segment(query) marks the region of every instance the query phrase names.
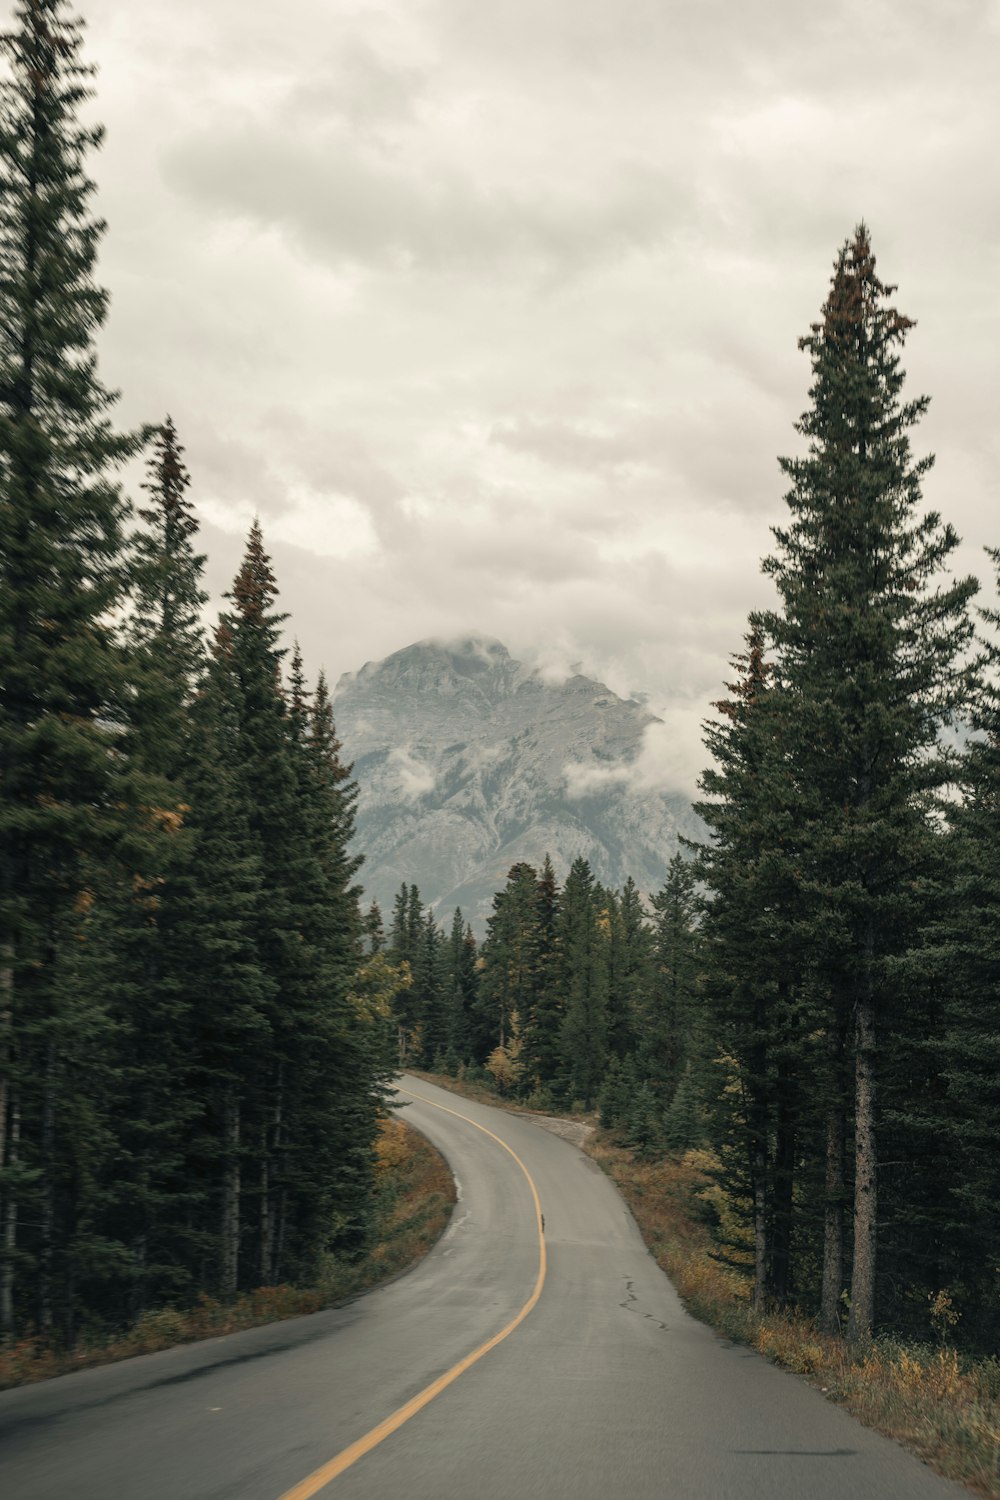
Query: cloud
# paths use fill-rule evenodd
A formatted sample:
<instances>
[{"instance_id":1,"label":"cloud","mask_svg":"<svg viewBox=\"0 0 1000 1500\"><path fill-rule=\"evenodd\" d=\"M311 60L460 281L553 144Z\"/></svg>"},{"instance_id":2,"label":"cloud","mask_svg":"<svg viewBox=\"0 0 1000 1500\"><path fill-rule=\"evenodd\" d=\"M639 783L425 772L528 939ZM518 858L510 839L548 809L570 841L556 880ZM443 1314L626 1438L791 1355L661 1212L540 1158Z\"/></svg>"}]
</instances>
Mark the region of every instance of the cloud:
<instances>
[{"instance_id":1,"label":"cloud","mask_svg":"<svg viewBox=\"0 0 1000 1500\"><path fill-rule=\"evenodd\" d=\"M623 695L641 689L663 720L632 774L694 786L702 755L698 725L726 677L748 613L772 597L758 565L784 512L777 454L797 452L796 420L808 404L809 367L796 342L819 313L835 251L861 216L869 218L882 275L900 284L899 307L918 321L905 350L910 392L933 397L913 447L938 452L926 497L966 538L958 569L984 572L981 547L999 542L1000 444L993 409L999 329L995 286L1000 197L990 192L1000 111L995 81L997 9L974 0L837 0L819 8L772 0L680 7L638 0L511 0L503 6L393 0L286 0L281 23L234 0L148 0L140 7L88 0L87 53L101 65L92 116L108 124L107 144L91 164L108 228L98 272L113 298L101 345L102 374L122 392L122 425L174 415L187 452L216 602L235 574L250 518L258 513L308 666L338 676L420 638L487 633L556 676L576 664ZM412 787L429 773L404 759Z\"/></svg>"},{"instance_id":2,"label":"cloud","mask_svg":"<svg viewBox=\"0 0 1000 1500\"><path fill-rule=\"evenodd\" d=\"M433 770L416 756L408 747L395 747L390 754L389 763L395 771L400 792L405 800L414 801L431 792L437 783Z\"/></svg>"},{"instance_id":3,"label":"cloud","mask_svg":"<svg viewBox=\"0 0 1000 1500\"><path fill-rule=\"evenodd\" d=\"M701 704L674 704L666 712L666 719L646 725L638 755L633 760L610 765L593 762L569 762L563 770L566 793L573 800L601 794L613 787L621 787L635 794L674 793L683 788L693 788L700 773L707 763L707 756L702 742L704 710Z\"/></svg>"},{"instance_id":4,"label":"cloud","mask_svg":"<svg viewBox=\"0 0 1000 1500\"><path fill-rule=\"evenodd\" d=\"M491 271L572 274L629 248L657 243L675 222L678 192L668 177L637 165L626 166L602 191L569 180L540 192L516 183L488 186L464 165L438 159L432 168L370 145L357 135L334 132L318 140L283 139L268 128L245 121L220 133L207 147L200 134L174 146L164 163L167 180L175 191L191 196L214 216L238 215L257 225L278 227L310 255L332 264L344 261L407 271Z\"/></svg>"},{"instance_id":5,"label":"cloud","mask_svg":"<svg viewBox=\"0 0 1000 1500\"><path fill-rule=\"evenodd\" d=\"M564 768L563 774L567 795L573 800L602 795L609 787L624 785L630 780L625 766L602 766L595 763L569 762Z\"/></svg>"}]
</instances>

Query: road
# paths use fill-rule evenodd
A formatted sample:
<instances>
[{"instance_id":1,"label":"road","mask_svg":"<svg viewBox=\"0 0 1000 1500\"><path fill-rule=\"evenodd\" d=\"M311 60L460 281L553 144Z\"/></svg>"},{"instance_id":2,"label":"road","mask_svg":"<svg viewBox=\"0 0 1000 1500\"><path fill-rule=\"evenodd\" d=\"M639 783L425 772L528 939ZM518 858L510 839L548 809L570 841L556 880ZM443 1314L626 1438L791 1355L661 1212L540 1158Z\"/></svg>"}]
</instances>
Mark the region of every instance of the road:
<instances>
[{"instance_id":1,"label":"road","mask_svg":"<svg viewBox=\"0 0 1000 1500\"><path fill-rule=\"evenodd\" d=\"M402 1081L416 1095L405 1116L443 1150L459 1182L460 1198L444 1238L414 1271L345 1307L0 1394L0 1494L8 1500L301 1500L318 1493L326 1500L523 1500L613 1500L945 1500L968 1492L937 1477L897 1446L865 1429L807 1385L743 1348L731 1346L686 1315L612 1184L578 1148L523 1119L467 1101L413 1078ZM369 1434L408 1403L419 1408L380 1442ZM362 1455L325 1484L330 1461L354 1446ZM511 1331L459 1374L455 1368L516 1321ZM542 1259L534 1185L544 1222L544 1283L534 1306ZM452 1374L451 1382L422 1405L422 1391Z\"/></svg>"}]
</instances>

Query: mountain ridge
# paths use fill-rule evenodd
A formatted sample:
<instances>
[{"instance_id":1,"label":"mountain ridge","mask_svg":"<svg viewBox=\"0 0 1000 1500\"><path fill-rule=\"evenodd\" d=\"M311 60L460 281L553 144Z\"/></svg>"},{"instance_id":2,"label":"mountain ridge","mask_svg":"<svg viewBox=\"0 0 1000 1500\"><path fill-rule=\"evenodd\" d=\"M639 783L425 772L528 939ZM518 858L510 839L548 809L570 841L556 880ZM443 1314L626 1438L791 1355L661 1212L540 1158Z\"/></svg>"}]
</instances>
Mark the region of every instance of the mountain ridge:
<instances>
[{"instance_id":1,"label":"mountain ridge","mask_svg":"<svg viewBox=\"0 0 1000 1500\"><path fill-rule=\"evenodd\" d=\"M510 866L522 859L536 865L550 852L560 879L577 856L587 857L598 880L618 888L631 874L645 894L659 888L680 833L695 833L699 826L686 795L651 783L647 737L662 722L635 698L622 699L604 684L577 671L558 681L517 660L494 638L471 634L452 641L422 640L340 677L333 697L337 728L359 788L356 846L366 857L360 876L368 899L376 898L385 912L402 882L418 884L423 898L440 914L457 905L482 932L495 891L503 884Z\"/></svg>"}]
</instances>

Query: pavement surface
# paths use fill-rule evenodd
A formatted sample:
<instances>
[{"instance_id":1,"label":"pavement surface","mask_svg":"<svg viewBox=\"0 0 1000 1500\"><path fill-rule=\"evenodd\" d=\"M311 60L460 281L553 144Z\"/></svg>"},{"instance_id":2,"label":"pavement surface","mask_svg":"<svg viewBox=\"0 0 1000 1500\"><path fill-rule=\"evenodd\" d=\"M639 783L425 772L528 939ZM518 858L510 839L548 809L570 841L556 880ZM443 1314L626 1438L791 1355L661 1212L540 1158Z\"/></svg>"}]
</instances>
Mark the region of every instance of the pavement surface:
<instances>
[{"instance_id":1,"label":"pavement surface","mask_svg":"<svg viewBox=\"0 0 1000 1500\"><path fill-rule=\"evenodd\" d=\"M968 1491L938 1478L898 1446L865 1429L803 1382L743 1348L729 1345L685 1313L673 1288L645 1248L630 1214L608 1178L574 1145L524 1119L468 1101L416 1079L402 1079L407 1119L442 1149L458 1180L460 1196L446 1235L417 1269L345 1307L0 1393L0 1494L7 1500L302 1500L315 1493L331 1500L548 1500L896 1500L968 1500ZM544 1218L545 1277L539 1298L512 1331L387 1436L375 1443L371 1432L517 1319L539 1285L540 1245L533 1182ZM353 1444L368 1450L326 1483L323 1468Z\"/></svg>"}]
</instances>

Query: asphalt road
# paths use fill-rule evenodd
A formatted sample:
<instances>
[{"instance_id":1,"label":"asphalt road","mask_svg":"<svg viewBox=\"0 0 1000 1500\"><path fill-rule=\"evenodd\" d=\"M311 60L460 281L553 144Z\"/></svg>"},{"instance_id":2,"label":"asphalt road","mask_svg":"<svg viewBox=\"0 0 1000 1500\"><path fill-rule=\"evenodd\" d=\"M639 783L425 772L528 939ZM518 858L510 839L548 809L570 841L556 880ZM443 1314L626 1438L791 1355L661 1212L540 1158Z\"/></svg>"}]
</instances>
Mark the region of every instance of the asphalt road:
<instances>
[{"instance_id":1,"label":"asphalt road","mask_svg":"<svg viewBox=\"0 0 1000 1500\"><path fill-rule=\"evenodd\" d=\"M729 1346L685 1314L669 1282L644 1248L633 1220L609 1180L576 1147L520 1119L407 1079L418 1096L405 1115L444 1151L459 1182L460 1198L447 1234L417 1270L345 1307L0 1394L0 1494L7 1500L300 1500L313 1492L333 1500L526 1500L614 1500L945 1500L968 1492L936 1477L897 1446L867 1431L805 1384L742 1348ZM307 1479L365 1436L519 1317L538 1286L540 1259L537 1213L528 1175L538 1189L548 1265L539 1299L512 1331L385 1438L325 1485ZM471 1120L507 1142L523 1166Z\"/></svg>"}]
</instances>

